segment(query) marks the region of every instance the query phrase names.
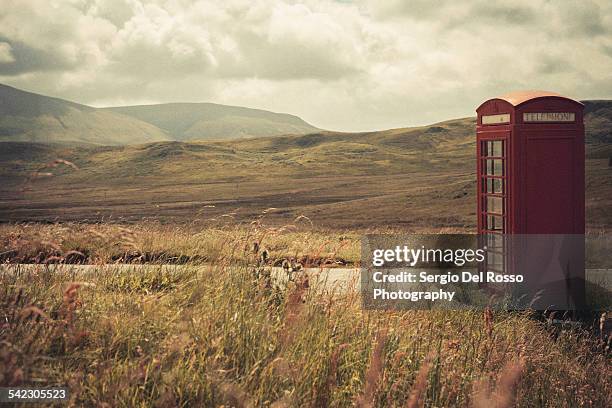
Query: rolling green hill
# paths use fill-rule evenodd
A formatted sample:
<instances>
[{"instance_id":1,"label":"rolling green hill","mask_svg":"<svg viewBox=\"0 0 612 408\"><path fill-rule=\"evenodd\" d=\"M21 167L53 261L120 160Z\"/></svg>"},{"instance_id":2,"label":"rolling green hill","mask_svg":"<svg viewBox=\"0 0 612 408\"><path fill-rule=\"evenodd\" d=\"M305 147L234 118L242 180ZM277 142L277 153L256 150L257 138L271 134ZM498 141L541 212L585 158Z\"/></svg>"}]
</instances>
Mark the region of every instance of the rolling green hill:
<instances>
[{"instance_id":1,"label":"rolling green hill","mask_svg":"<svg viewBox=\"0 0 612 408\"><path fill-rule=\"evenodd\" d=\"M276 136L290 134L302 134L314 132L319 130L298 117L293 115L271 112L262 110L208 103L171 103L169 104L147 105L105 108L105 110L118 113L135 118L153 125L172 135L174 140L211 140L234 139L249 137L255 137Z\"/></svg>"},{"instance_id":2,"label":"rolling green hill","mask_svg":"<svg viewBox=\"0 0 612 408\"><path fill-rule=\"evenodd\" d=\"M585 125L587 136L587 143L593 145L600 144L607 145L608 147L612 146L612 101L608 100L593 100L591 101L583 101L585 108Z\"/></svg>"},{"instance_id":3,"label":"rolling green hill","mask_svg":"<svg viewBox=\"0 0 612 408\"><path fill-rule=\"evenodd\" d=\"M19 90L5 85L0 84L0 141L19 141L45 143L83 143L105 145L115 145L145 143L165 140L169 140L169 136L163 131L148 123L110 111L106 111L75 103Z\"/></svg>"},{"instance_id":4,"label":"rolling green hill","mask_svg":"<svg viewBox=\"0 0 612 408\"><path fill-rule=\"evenodd\" d=\"M175 222L238 220L248 222L268 209L266 217L272 224L288 224L302 214L319 227L360 229L385 226L412 230L447 227L471 230L475 229L475 119L467 118L448 121L429 126L359 133L320 132L305 135L204 142L160 142L130 146L94 146L76 147L27 143L2 143L0 151L0 221L31 220L113 220L126 222L148 219ZM601 109L594 109L587 117L587 223L590 229L612 228L612 168L608 166L610 144L605 142L607 118L597 116ZM43 167L57 159L69 160L78 166L76 170L69 166Z\"/></svg>"},{"instance_id":5,"label":"rolling green hill","mask_svg":"<svg viewBox=\"0 0 612 408\"><path fill-rule=\"evenodd\" d=\"M126 145L147 143L168 140L216 140L255 137L276 136L286 134L303 134L319 130L295 116L247 108L206 103L189 104L185 103L105 108L95 108L60 99L28 92L0 84L0 141L12 141L46 143L113 145Z\"/></svg>"}]
</instances>

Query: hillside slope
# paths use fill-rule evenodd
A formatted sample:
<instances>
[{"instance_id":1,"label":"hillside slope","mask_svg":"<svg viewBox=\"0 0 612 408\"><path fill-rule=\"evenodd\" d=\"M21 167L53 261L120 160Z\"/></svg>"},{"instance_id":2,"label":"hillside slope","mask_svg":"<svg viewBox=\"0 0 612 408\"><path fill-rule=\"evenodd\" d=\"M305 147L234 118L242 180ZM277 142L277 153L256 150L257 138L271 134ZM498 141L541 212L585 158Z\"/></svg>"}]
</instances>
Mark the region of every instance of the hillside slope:
<instances>
[{"instance_id":1,"label":"hillside slope","mask_svg":"<svg viewBox=\"0 0 612 408\"><path fill-rule=\"evenodd\" d=\"M219 140L252 137L265 137L289 134L305 134L319 130L296 116L240 107L205 103L185 103L133 106L109 108L96 108L60 99L24 91L8 86L0 84L0 141L10 141L65 144L78 143L101 145L127 145L147 143L168 140Z\"/></svg>"},{"instance_id":2,"label":"hillside slope","mask_svg":"<svg viewBox=\"0 0 612 408\"><path fill-rule=\"evenodd\" d=\"M588 137L588 143L595 144L601 143L606 144L612 144L612 100L589 100L583 102L585 106L585 126Z\"/></svg>"},{"instance_id":3,"label":"hillside slope","mask_svg":"<svg viewBox=\"0 0 612 408\"><path fill-rule=\"evenodd\" d=\"M0 141L18 141L48 143L82 143L104 145L117 145L146 143L158 141L169 140L168 135L158 128L148 123L115 112L102 110L60 99L23 91L4 85L0 84Z\"/></svg>"},{"instance_id":4,"label":"hillside slope","mask_svg":"<svg viewBox=\"0 0 612 408\"><path fill-rule=\"evenodd\" d=\"M107 110L136 118L156 126L172 135L175 140L210 140L233 139L252 137L276 136L288 134L303 134L318 131L318 129L307 123L297 116L241 107L222 105L210 103L171 103L170 104L148 105L105 108Z\"/></svg>"},{"instance_id":5,"label":"hillside slope","mask_svg":"<svg viewBox=\"0 0 612 408\"><path fill-rule=\"evenodd\" d=\"M386 226L417 230L445 227L473 230L475 222L475 119L466 117L429 126L360 133L321 132L299 136L288 136L212 142L162 142L136 146L76 148L27 143L3 143L0 152L0 220L97 220L109 218L123 222L140 220L144 218L179 222L231 220L249 222L267 209L266 220L276 224L291 224L300 215L306 216L314 225L335 228L365 228ZM587 223L590 229L612 228L612 169L608 165L609 145L588 134L587 139ZM69 160L78 165L78 170L65 166L40 168L58 158ZM590 115L598 120L587 124L588 129L606 133L598 124L606 120Z\"/></svg>"}]
</instances>

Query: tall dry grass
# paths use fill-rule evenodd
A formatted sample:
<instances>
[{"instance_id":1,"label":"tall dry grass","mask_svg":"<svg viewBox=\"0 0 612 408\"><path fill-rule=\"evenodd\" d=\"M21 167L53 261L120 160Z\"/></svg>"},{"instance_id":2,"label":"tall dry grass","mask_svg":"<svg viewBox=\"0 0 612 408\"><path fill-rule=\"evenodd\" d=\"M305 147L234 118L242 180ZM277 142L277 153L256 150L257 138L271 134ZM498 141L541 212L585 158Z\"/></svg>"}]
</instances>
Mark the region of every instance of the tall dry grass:
<instances>
[{"instance_id":1,"label":"tall dry grass","mask_svg":"<svg viewBox=\"0 0 612 408\"><path fill-rule=\"evenodd\" d=\"M230 224L203 227L189 224L166 225L155 222L143 222L132 225L110 224L99 223L93 224L64 223L60 224L35 224L29 223L0 225L0 262L25 263L126 263L191 264L217 262L226 260L247 262L251 261L250 252L235 248L238 242L251 248L256 243L266 250L269 263L280 265L284 259L310 266L326 265L331 267L357 263L359 259L359 236L355 233L321 231L293 225L283 227L262 229L252 225Z\"/></svg>"},{"instance_id":2,"label":"tall dry grass","mask_svg":"<svg viewBox=\"0 0 612 408\"><path fill-rule=\"evenodd\" d=\"M221 235L219 255L209 263L189 262L178 270L150 264L140 269L94 266L85 273L45 263L33 267L3 266L0 272L0 385L69 386L71 406L159 406L228 406L323 407L365 406L440 407L467 406L571 407L582 406L606 407L612 405L610 357L607 340L575 328L558 329L525 313L434 311L387 312L363 310L356 290L329 287L319 275L296 272L289 282L272 273L262 251L274 252L274 243L289 241L277 231L255 224L238 235ZM97 229L100 248L113 248L116 243L141 245L142 236L123 231L126 242L117 237L114 225L107 236L100 225ZM331 257L342 250L340 239L332 245L313 233L311 241L298 244L312 254L323 253ZM160 235L145 238L155 242L179 245L183 236ZM60 259L70 247L57 244ZM294 255L285 251L283 260Z\"/></svg>"}]
</instances>

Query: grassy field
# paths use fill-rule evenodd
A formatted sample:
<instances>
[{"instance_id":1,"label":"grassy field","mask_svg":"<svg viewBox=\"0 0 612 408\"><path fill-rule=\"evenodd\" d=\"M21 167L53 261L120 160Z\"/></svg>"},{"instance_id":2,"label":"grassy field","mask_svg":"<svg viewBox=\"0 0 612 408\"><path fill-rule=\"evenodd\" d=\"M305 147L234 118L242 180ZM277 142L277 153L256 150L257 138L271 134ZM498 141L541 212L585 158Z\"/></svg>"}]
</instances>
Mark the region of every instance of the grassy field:
<instances>
[{"instance_id":1,"label":"grassy field","mask_svg":"<svg viewBox=\"0 0 612 408\"><path fill-rule=\"evenodd\" d=\"M432 311L386 312L362 310L359 294L346 287L331 288L317 285L316 276L297 273L295 280L284 285L267 279L271 266L286 262L312 266L338 266L354 264L359 258L359 238L362 232L395 232L392 228L358 230L320 229L303 216L284 226L266 225L269 213L263 213L248 224L225 216L213 221L170 224L153 221L130 224L70 223L48 224L29 223L0 225L2 268L0 278L0 386L21 385L69 386L71 394L70 406L134 407L208 406L341 407L403 406L542 407L609 406L611 393L610 338L602 336L598 329L559 328L535 313ZM54 269L53 263L93 263L92 273L78 274ZM460 228L412 228L416 233L467 232ZM126 262L145 264L136 272L101 265ZM181 263L181 270L163 269L158 263ZM39 264L30 269L6 263L23 262ZM268 262L261 263L264 251Z\"/></svg>"},{"instance_id":2,"label":"grassy field","mask_svg":"<svg viewBox=\"0 0 612 408\"><path fill-rule=\"evenodd\" d=\"M356 256L351 236L327 236L313 232L285 232L255 222L249 227L186 239L187 230L173 232L163 227L139 226L135 232L123 227L104 226L44 227L32 225L4 227L3 234L15 240L37 233L40 241L59 246L88 239L97 243L99 261L104 263L117 247L192 251L197 245L210 246L208 267L190 260L181 274L149 264L139 273L125 273L106 268L87 275L54 272L43 264L33 269L5 269L0 274L0 385L68 385L71 393L70 406L277 406L406 406L543 407L610 406L612 391L609 341L590 332L568 327L560 329L527 313L414 311L388 312L362 310L358 293L344 287L336 290L316 284L315 276L300 274L286 285L269 279L260 255L266 249L280 258L302 253L332 258Z\"/></svg>"},{"instance_id":3,"label":"grassy field","mask_svg":"<svg viewBox=\"0 0 612 408\"><path fill-rule=\"evenodd\" d=\"M0 177L3 181L0 208L0 220L109 220L131 222L149 218L171 223L216 220L222 216L248 222L270 207L267 219L283 225L304 214L318 226L334 228L361 228L377 225L461 226L473 224L468 197L474 194L474 167L466 164L470 155L468 138L463 135L470 120L447 124L449 132L439 132L434 144L440 149L437 153L428 152L434 143L422 129L391 131L372 134L316 134L298 137L282 137L229 142L183 143L162 143L116 148L70 147L23 144L6 144L0 155L0 162L7 163ZM63 165L36 170L59 157L74 163L78 169ZM449 194L454 204L452 213L445 211L445 205L436 198Z\"/></svg>"},{"instance_id":4,"label":"grassy field","mask_svg":"<svg viewBox=\"0 0 612 408\"><path fill-rule=\"evenodd\" d=\"M264 214L249 224L241 224L230 221L220 222L213 226L209 224L164 224L157 222L127 224L97 223L67 223L45 224L32 223L0 224L0 263L85 264L90 265L124 263L151 264L206 264L223 261L249 263L243 252L234 252L232 243L243 242L246 249L255 247L266 251L269 266L280 266L285 259L306 267L358 267L360 262L361 240L364 233L381 234L406 234L401 228L372 228L365 230L322 230L313 226L304 218L297 219L295 223L279 227L268 225ZM609 233L604 231L586 233L586 269L610 269L612 261L609 251L611 240ZM471 232L462 228L414 228L412 234L463 234ZM267 227L258 235L251 234L253 224Z\"/></svg>"},{"instance_id":5,"label":"grassy field","mask_svg":"<svg viewBox=\"0 0 612 408\"><path fill-rule=\"evenodd\" d=\"M430 126L368 133L327 133L223 142L178 143L170 142L121 147L64 146L21 143L1 143L0 156L0 221L46 221L111 222L128 223L155 220L166 223L208 223L214 225L225 218L247 223L267 210L267 220L279 226L291 223L299 216L306 216L317 228L362 230L370 228L390 227L413 231L418 229L450 227L474 231L475 227L475 148L473 119L461 119ZM609 229L612 224L612 169L608 164L609 144L589 145L587 165L587 223L589 230ZM57 160L67 160L76 167Z\"/></svg>"},{"instance_id":6,"label":"grassy field","mask_svg":"<svg viewBox=\"0 0 612 408\"><path fill-rule=\"evenodd\" d=\"M268 228L254 235L251 226L227 224L219 224L215 227L200 228L196 225L165 225L157 223L144 223L131 225L105 224L83 224L65 223L61 224L0 224L0 262L23 263L69 263L92 264L125 263L186 264L204 264L229 261L245 264L249 261L244 250L236 251L233 243L242 242L248 250L256 246L266 251L269 265L280 265L284 259L299 263L306 267L355 265L359 261L360 251L359 235L355 232L317 231L308 226L290 225L278 228ZM254 221L261 225L263 219Z\"/></svg>"}]
</instances>

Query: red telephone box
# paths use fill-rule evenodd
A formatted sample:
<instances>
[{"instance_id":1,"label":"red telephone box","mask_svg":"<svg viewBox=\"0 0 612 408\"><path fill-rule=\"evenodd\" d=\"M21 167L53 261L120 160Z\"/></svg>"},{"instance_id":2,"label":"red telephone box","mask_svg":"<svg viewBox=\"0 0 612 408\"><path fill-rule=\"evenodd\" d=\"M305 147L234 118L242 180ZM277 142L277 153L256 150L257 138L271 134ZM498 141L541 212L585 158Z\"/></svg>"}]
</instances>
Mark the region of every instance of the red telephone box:
<instances>
[{"instance_id":1,"label":"red telephone box","mask_svg":"<svg viewBox=\"0 0 612 408\"><path fill-rule=\"evenodd\" d=\"M512 93L488 100L477 108L478 233L542 234L584 234L584 181L585 177L583 105L579 102L554 93L538 91L525 91Z\"/></svg>"},{"instance_id":2,"label":"red telephone box","mask_svg":"<svg viewBox=\"0 0 612 408\"><path fill-rule=\"evenodd\" d=\"M526 273L531 289L548 291L536 308L564 310L582 308L584 301L584 252L585 210L584 199L585 165L583 106L580 102L551 92L526 91L512 93L488 100L477 108L477 196L478 232L485 240L487 251L486 270L504 274Z\"/></svg>"}]
</instances>

